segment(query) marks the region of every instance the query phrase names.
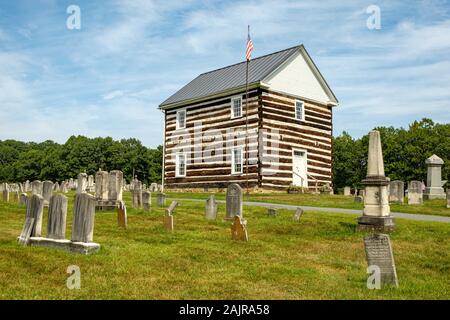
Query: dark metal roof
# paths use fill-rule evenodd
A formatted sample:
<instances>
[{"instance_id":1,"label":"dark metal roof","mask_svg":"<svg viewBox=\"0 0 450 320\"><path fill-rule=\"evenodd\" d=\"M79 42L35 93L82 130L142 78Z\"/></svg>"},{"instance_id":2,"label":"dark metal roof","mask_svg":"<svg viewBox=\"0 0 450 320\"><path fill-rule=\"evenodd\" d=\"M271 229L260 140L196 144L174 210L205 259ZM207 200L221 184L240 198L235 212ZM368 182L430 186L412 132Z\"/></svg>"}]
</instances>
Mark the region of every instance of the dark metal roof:
<instances>
[{"instance_id":1,"label":"dark metal roof","mask_svg":"<svg viewBox=\"0 0 450 320\"><path fill-rule=\"evenodd\" d=\"M163 102L160 107L171 104L180 102L187 100L209 96L209 95L245 85L246 81L246 61L201 74ZM302 46L296 46L291 48L280 51L253 59L249 63L249 84L261 81L274 70L290 57L294 53Z\"/></svg>"}]
</instances>

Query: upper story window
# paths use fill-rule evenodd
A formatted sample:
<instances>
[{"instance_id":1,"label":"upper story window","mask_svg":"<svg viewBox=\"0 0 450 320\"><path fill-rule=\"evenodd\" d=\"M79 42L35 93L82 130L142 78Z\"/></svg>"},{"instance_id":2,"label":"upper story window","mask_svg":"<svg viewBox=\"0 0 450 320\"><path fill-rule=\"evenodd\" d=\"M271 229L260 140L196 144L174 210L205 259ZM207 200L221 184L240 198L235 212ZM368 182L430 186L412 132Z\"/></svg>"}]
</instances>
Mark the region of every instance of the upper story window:
<instances>
[{"instance_id":1,"label":"upper story window","mask_svg":"<svg viewBox=\"0 0 450 320\"><path fill-rule=\"evenodd\" d=\"M178 110L176 114L176 129L182 129L186 128L186 109L181 109L183 110Z\"/></svg>"},{"instance_id":2,"label":"upper story window","mask_svg":"<svg viewBox=\"0 0 450 320\"><path fill-rule=\"evenodd\" d=\"M176 154L176 169L175 171L176 177L185 177L186 175L186 153L181 153L181 152Z\"/></svg>"},{"instance_id":3,"label":"upper story window","mask_svg":"<svg viewBox=\"0 0 450 320\"><path fill-rule=\"evenodd\" d=\"M242 147L238 147L232 149L232 174L242 174L243 172L243 166Z\"/></svg>"},{"instance_id":4,"label":"upper story window","mask_svg":"<svg viewBox=\"0 0 450 320\"><path fill-rule=\"evenodd\" d=\"M305 117L304 112L305 114L304 107L304 102L300 100L296 100L295 103L295 118L298 120L304 120Z\"/></svg>"},{"instance_id":5,"label":"upper story window","mask_svg":"<svg viewBox=\"0 0 450 320\"><path fill-rule=\"evenodd\" d=\"M240 97L235 97L231 99L231 118L235 118L243 116L242 115L242 98Z\"/></svg>"}]
</instances>

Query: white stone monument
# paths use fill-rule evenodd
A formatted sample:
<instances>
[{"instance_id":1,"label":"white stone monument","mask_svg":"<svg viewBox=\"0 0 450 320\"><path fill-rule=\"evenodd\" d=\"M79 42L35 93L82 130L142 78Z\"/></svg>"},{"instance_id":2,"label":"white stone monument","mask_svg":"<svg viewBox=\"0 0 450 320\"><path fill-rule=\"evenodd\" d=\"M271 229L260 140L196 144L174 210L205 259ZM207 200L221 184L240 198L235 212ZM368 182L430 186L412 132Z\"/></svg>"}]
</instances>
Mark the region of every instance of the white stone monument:
<instances>
[{"instance_id":1,"label":"white stone monument","mask_svg":"<svg viewBox=\"0 0 450 320\"><path fill-rule=\"evenodd\" d=\"M427 167L427 185L424 194L424 199L445 199L446 197L445 190L444 192L443 186L447 182L441 180L441 168L444 162L441 158L434 154L425 161Z\"/></svg>"}]
</instances>

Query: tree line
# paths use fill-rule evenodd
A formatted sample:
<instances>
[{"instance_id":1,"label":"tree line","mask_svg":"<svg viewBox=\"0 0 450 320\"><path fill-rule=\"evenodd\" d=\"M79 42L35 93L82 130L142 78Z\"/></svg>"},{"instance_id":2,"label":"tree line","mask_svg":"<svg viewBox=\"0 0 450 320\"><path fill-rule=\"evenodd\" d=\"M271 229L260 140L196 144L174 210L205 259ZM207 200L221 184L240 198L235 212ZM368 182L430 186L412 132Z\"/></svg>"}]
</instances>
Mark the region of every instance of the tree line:
<instances>
[{"instance_id":1,"label":"tree line","mask_svg":"<svg viewBox=\"0 0 450 320\"><path fill-rule=\"evenodd\" d=\"M416 180L426 182L427 168L424 161L434 153L444 160L444 164L442 168L442 180L450 180L450 124L443 124L435 123L430 119L425 118L419 121L415 121L406 128L382 127L374 128L380 131L384 161L385 173L391 180L401 180L405 182ZM367 170L368 133L359 139L352 138L345 130L341 135L333 139L333 184L335 189L346 186L361 187L360 181L365 178Z\"/></svg>"},{"instance_id":2,"label":"tree line","mask_svg":"<svg viewBox=\"0 0 450 320\"><path fill-rule=\"evenodd\" d=\"M105 138L89 138L82 136L72 136L62 145L49 140L41 143L23 142L12 140L0 141L0 182L18 182L37 179L42 180L61 181L71 177L75 178L81 171L92 175L100 168L104 170L122 170L127 181L131 180L134 172L138 179L148 184L154 182L160 183L162 172L162 146L152 149L146 147L137 139L124 139L116 141L109 137ZM382 144L386 176L394 180L408 181L413 180L426 181L426 170L425 159L435 153L445 161L442 170L442 180L450 180L450 124L438 124L427 118L413 122L408 128L380 127L374 128L380 131ZM360 181L365 178L367 167L368 134L358 139L353 138L345 131L333 140L333 185L336 190L345 186L361 187Z\"/></svg>"},{"instance_id":3,"label":"tree line","mask_svg":"<svg viewBox=\"0 0 450 320\"><path fill-rule=\"evenodd\" d=\"M116 141L109 137L103 138L89 138L82 136L72 136L63 144L59 144L50 140L40 143L9 140L0 141L0 181L11 182L18 182L38 180L62 181L71 177L76 178L80 172L94 175L100 168L107 171L114 170L122 170L127 181L131 181L134 172L138 179L148 184L153 182L161 183L162 161L162 146L152 149L146 147L138 140L133 138Z\"/></svg>"}]
</instances>

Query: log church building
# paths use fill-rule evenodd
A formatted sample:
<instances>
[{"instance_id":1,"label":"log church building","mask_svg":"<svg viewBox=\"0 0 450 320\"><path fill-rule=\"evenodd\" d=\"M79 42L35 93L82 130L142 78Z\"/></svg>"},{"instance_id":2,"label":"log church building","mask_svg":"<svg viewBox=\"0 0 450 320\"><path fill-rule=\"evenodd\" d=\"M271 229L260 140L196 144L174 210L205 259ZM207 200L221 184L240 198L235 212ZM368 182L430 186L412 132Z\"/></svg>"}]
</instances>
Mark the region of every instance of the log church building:
<instances>
[{"instance_id":1,"label":"log church building","mask_svg":"<svg viewBox=\"0 0 450 320\"><path fill-rule=\"evenodd\" d=\"M246 79L246 61L201 74L160 104L159 108L163 111L165 120L163 178L164 189L190 189L194 190L223 189L231 183L237 183L244 187L279 190L285 190L291 185L312 188L332 183L332 132L333 108L338 105L338 100L304 47L301 45L249 60L248 83Z\"/></svg>"}]
</instances>

